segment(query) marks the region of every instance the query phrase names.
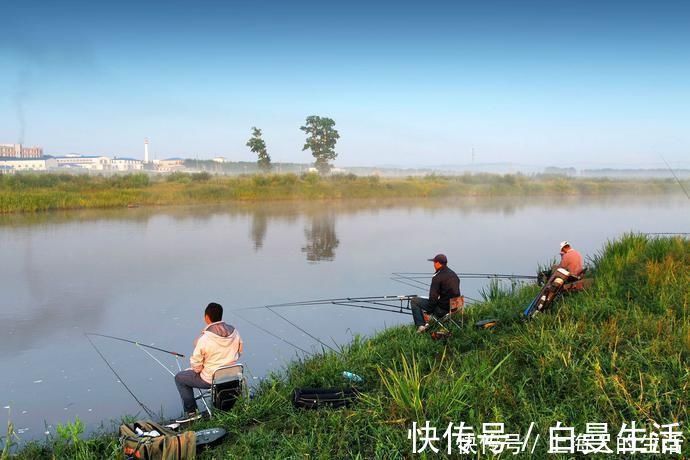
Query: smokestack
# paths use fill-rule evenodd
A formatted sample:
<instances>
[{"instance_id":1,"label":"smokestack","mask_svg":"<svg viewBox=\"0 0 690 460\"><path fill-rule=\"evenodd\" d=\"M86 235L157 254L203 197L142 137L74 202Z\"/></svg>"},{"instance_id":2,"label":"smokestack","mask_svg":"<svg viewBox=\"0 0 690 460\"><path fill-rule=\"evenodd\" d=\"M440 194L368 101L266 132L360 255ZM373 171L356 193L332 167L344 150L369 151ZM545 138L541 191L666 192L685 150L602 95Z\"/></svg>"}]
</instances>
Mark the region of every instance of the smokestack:
<instances>
[{"instance_id":1,"label":"smokestack","mask_svg":"<svg viewBox=\"0 0 690 460\"><path fill-rule=\"evenodd\" d=\"M148 163L149 161L149 143L148 138L146 138L144 144L144 163Z\"/></svg>"}]
</instances>

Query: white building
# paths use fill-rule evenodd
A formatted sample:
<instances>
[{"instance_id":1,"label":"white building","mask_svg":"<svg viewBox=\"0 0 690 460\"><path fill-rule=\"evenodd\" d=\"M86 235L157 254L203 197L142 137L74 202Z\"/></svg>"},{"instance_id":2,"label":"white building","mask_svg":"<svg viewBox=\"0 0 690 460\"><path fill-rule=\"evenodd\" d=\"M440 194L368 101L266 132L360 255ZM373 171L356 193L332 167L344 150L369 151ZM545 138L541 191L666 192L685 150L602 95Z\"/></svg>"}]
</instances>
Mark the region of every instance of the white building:
<instances>
[{"instance_id":1,"label":"white building","mask_svg":"<svg viewBox=\"0 0 690 460\"><path fill-rule=\"evenodd\" d=\"M140 160L129 158L120 158L116 157L111 160L111 169L117 171L122 171L143 170L143 162Z\"/></svg>"},{"instance_id":2,"label":"white building","mask_svg":"<svg viewBox=\"0 0 690 460\"><path fill-rule=\"evenodd\" d=\"M57 167L56 159L44 157L45 158L27 159L4 159L0 160L0 167L3 167L5 173L11 172L32 171L45 171L49 169Z\"/></svg>"},{"instance_id":3,"label":"white building","mask_svg":"<svg viewBox=\"0 0 690 460\"><path fill-rule=\"evenodd\" d=\"M220 156L212 158L212 161L218 163L226 163L227 161L228 160L224 157Z\"/></svg>"},{"instance_id":4,"label":"white building","mask_svg":"<svg viewBox=\"0 0 690 460\"><path fill-rule=\"evenodd\" d=\"M110 158L103 156L92 156L68 155L67 156L55 158L58 168L78 168L92 170L97 170L101 171L106 170L111 170L112 165L111 164L112 160Z\"/></svg>"}]
</instances>

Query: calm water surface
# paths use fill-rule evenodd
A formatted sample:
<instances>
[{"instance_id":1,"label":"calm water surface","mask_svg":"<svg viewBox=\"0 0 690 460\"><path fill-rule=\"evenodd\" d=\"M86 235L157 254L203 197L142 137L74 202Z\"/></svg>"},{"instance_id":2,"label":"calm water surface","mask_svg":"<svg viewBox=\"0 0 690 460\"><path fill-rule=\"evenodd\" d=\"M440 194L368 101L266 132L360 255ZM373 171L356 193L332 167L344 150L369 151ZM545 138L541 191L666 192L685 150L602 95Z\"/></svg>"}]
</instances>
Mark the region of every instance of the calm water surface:
<instances>
[{"instance_id":1,"label":"calm water surface","mask_svg":"<svg viewBox=\"0 0 690 460\"><path fill-rule=\"evenodd\" d=\"M297 350L232 314L233 308L316 298L422 293L390 280L391 271L431 271L431 264L425 260L439 252L447 253L450 265L455 271L533 274L537 265L557 257L558 241L567 239L586 255L594 255L606 240L627 231L654 232L690 232L689 204L685 196L645 198L617 197L592 200L499 199L431 201L362 201L295 204L289 203L66 212L29 216L0 216L0 373L0 426L5 426L10 408L11 418L24 439L40 439L57 424L80 418L92 429L122 415L142 412L85 339L84 332L96 332L123 337L190 354L193 340L203 326L203 308L212 300L226 307L226 320L237 326L245 341L245 361L255 381L298 356ZM173 417L181 411L179 398L170 375L134 346L96 337L95 342L131 389L151 408ZM329 306L285 309L280 312L327 343L347 343L355 333L367 334L411 319L402 315ZM242 312L251 320L305 349L317 348L313 340L266 310ZM468 280L462 282L463 293L475 298L484 281ZM159 359L173 370L178 369L173 358L158 354Z\"/></svg>"}]
</instances>

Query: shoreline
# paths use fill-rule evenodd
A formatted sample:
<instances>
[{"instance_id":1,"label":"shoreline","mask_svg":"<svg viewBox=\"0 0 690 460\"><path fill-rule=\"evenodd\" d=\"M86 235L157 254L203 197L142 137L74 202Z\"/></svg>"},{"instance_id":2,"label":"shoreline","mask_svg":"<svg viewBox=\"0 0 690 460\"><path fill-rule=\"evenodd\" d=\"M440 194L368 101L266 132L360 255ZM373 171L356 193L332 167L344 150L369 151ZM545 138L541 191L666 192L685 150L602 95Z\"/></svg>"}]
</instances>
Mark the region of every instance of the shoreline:
<instances>
[{"instance_id":1,"label":"shoreline","mask_svg":"<svg viewBox=\"0 0 690 460\"><path fill-rule=\"evenodd\" d=\"M353 175L321 177L311 174L299 176L290 173L231 177L202 174L178 174L152 179L144 174L107 177L45 174L24 174L13 176L0 176L0 214L40 213L55 210L146 208L182 205L335 200L436 198L441 199L455 197L481 198L518 196L531 197L584 197L622 195L671 195L679 192L678 184L671 179L625 180L571 178L543 176L504 175L430 176L419 178L400 178L358 177Z\"/></svg>"}]
</instances>

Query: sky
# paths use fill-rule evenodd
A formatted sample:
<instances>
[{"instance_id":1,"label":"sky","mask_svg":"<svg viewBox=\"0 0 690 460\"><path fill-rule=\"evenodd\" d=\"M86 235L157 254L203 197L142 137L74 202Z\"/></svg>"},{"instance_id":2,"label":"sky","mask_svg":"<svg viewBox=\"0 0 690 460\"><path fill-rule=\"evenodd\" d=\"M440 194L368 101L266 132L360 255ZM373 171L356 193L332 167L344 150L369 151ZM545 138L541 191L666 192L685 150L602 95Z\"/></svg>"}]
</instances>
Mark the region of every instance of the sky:
<instances>
[{"instance_id":1,"label":"sky","mask_svg":"<svg viewBox=\"0 0 690 460\"><path fill-rule=\"evenodd\" d=\"M309 2L305 1L68 1L0 0L0 142L43 146L46 154L82 153L143 158L143 139L149 137L153 157L225 158L252 162L255 158L245 145L253 125L261 128L273 161L308 162L312 159L299 128L309 114L333 118L340 133L336 166L398 165L403 166L461 165L475 163L511 163L550 166L607 165L663 167L662 156L674 166L690 167L690 1L593 0L374 1Z\"/></svg>"}]
</instances>

